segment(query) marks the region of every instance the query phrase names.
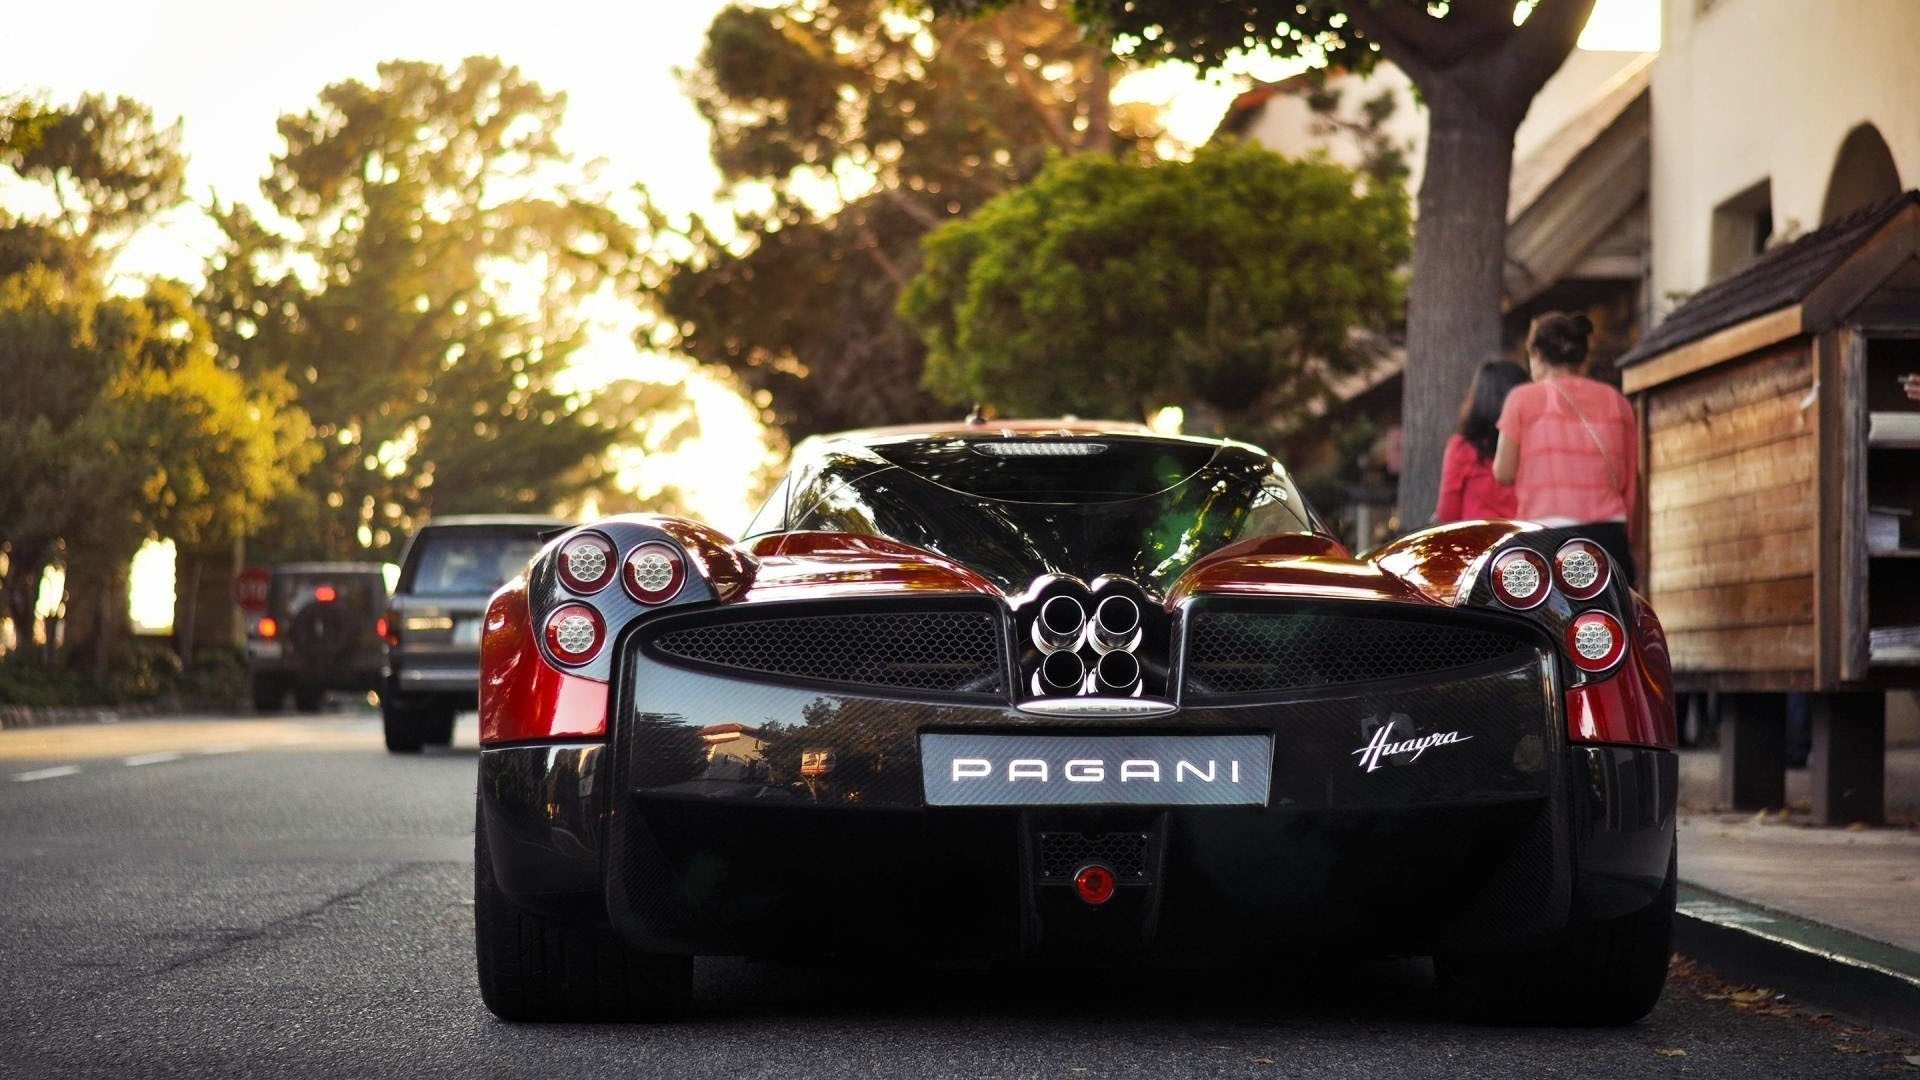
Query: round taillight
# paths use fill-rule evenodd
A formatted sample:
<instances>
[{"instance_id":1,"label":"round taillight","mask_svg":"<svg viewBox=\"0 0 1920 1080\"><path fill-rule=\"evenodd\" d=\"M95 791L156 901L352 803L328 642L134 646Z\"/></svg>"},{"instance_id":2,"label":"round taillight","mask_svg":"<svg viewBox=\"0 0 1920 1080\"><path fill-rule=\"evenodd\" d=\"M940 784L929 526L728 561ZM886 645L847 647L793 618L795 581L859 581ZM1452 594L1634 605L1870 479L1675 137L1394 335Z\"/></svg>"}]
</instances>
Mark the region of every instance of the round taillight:
<instances>
[{"instance_id":1,"label":"round taillight","mask_svg":"<svg viewBox=\"0 0 1920 1080\"><path fill-rule=\"evenodd\" d=\"M1074 884L1077 895L1085 903L1095 906L1103 904L1112 898L1116 890L1116 878L1113 870L1104 865L1095 863L1084 866L1075 873Z\"/></svg>"},{"instance_id":2,"label":"round taillight","mask_svg":"<svg viewBox=\"0 0 1920 1080\"><path fill-rule=\"evenodd\" d=\"M600 614L593 608L584 604L572 603L560 606L549 615L546 622L546 639L554 658L563 664L576 665L587 663L598 654L604 641L605 627Z\"/></svg>"},{"instance_id":3,"label":"round taillight","mask_svg":"<svg viewBox=\"0 0 1920 1080\"><path fill-rule=\"evenodd\" d=\"M1544 602L1549 592L1550 571L1544 558L1529 549L1515 549L1502 554L1493 562L1491 570L1491 583L1494 594L1504 605L1517 610L1529 610Z\"/></svg>"},{"instance_id":4,"label":"round taillight","mask_svg":"<svg viewBox=\"0 0 1920 1080\"><path fill-rule=\"evenodd\" d=\"M647 604L661 604L671 599L679 592L685 581L686 567L684 555L675 545L659 541L651 541L635 547L625 558L623 580L627 590L635 599Z\"/></svg>"},{"instance_id":5,"label":"round taillight","mask_svg":"<svg viewBox=\"0 0 1920 1080\"><path fill-rule=\"evenodd\" d=\"M1598 595L1607 587L1610 579L1610 562L1604 550L1598 544L1582 539L1575 539L1561 546L1554 557L1555 582L1570 599L1585 600Z\"/></svg>"},{"instance_id":6,"label":"round taillight","mask_svg":"<svg viewBox=\"0 0 1920 1080\"><path fill-rule=\"evenodd\" d=\"M563 543L558 551L557 568L559 579L571 591L581 594L590 594L598 592L613 580L616 550L610 540L598 533L584 532L574 536Z\"/></svg>"},{"instance_id":7,"label":"round taillight","mask_svg":"<svg viewBox=\"0 0 1920 1080\"><path fill-rule=\"evenodd\" d=\"M1575 616L1566 628L1566 643L1570 659L1577 667L1590 672L1605 671L1617 664L1625 651L1626 639L1622 625L1610 614L1603 611L1587 611Z\"/></svg>"}]
</instances>

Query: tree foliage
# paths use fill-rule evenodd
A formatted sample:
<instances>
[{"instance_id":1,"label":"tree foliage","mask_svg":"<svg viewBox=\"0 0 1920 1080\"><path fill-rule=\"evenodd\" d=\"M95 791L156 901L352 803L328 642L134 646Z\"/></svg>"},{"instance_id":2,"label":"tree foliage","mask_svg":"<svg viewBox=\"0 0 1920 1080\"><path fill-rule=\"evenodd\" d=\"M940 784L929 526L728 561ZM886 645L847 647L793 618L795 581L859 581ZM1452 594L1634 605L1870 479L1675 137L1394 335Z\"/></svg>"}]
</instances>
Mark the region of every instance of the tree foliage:
<instances>
[{"instance_id":1,"label":"tree foliage","mask_svg":"<svg viewBox=\"0 0 1920 1080\"><path fill-rule=\"evenodd\" d=\"M261 187L274 214L262 219L241 205L215 208L227 245L212 263L203 305L226 357L247 373L285 373L310 417L319 459L301 495L276 506L262 554L346 557L389 554L423 514L461 510L548 510L602 482L604 451L646 418L682 405L673 388L624 386L600 395L567 387L566 366L585 338L581 302L622 283L635 252L634 230L593 190L554 139L566 102L496 59L470 58L452 70L421 62L384 62L372 84L350 79L327 87L313 109L278 122L285 144Z\"/></svg>"},{"instance_id":2,"label":"tree foliage","mask_svg":"<svg viewBox=\"0 0 1920 1080\"><path fill-rule=\"evenodd\" d=\"M927 386L950 402L983 401L1020 414L1095 413L1139 418L1161 405L1198 403L1225 417L1236 434L1264 434L1322 401L1330 378L1353 370L1365 358L1352 331L1389 326L1399 315L1398 271L1408 247L1408 209L1398 185L1363 185L1352 171L1321 161L1290 161L1251 144L1218 143L1202 149L1191 161L1133 165L1093 154L1054 161L1030 183L929 234L924 269L902 299L902 312L927 338Z\"/></svg>"},{"instance_id":3,"label":"tree foliage","mask_svg":"<svg viewBox=\"0 0 1920 1080\"><path fill-rule=\"evenodd\" d=\"M1054 154L1093 151L1147 155L1156 132L1141 109L1115 109L1108 99L1114 64L1104 47L1052 4L1023 2L977 22L905 14L891 0L789 0L772 6L732 5L714 18L698 65L684 77L694 103L713 126L713 155L737 215L728 223L693 222L683 230L662 232L655 245L657 300L663 331L654 341L731 372L791 438L837 428L924 418L940 407L920 389L924 351L895 313L899 293L918 267L920 239L928 230L1027 180Z\"/></svg>"},{"instance_id":4,"label":"tree foliage","mask_svg":"<svg viewBox=\"0 0 1920 1080\"><path fill-rule=\"evenodd\" d=\"M69 106L16 97L0 103L0 160L21 192L37 191L51 211L0 210L0 430L0 543L7 555L0 581L16 640L29 641L43 571L62 564L76 606L104 614L81 635L103 661L113 625L124 620L101 601L142 541L163 536L191 543L231 537L257 519L264 503L290 486L306 452L294 435L305 427L285 384L270 379L246 381L217 362L208 327L199 319L183 286L150 280L138 296L108 295L102 276L116 242L182 198L178 124L161 127L138 102L89 95Z\"/></svg>"},{"instance_id":5,"label":"tree foliage","mask_svg":"<svg viewBox=\"0 0 1920 1080\"><path fill-rule=\"evenodd\" d=\"M1236 54L1255 49L1333 67L1363 70L1381 58L1394 62L1413 80L1428 110L1429 128L1409 291L1403 414L1406 450L1399 505L1402 522L1424 521L1433 503L1452 404L1463 397L1476 362L1500 348L1507 199L1514 134L1536 94L1573 48L1596 0L1280 0L1072 0L1076 18L1133 54L1190 60L1208 69ZM925 0L940 14L990 17L1010 0Z\"/></svg>"}]
</instances>

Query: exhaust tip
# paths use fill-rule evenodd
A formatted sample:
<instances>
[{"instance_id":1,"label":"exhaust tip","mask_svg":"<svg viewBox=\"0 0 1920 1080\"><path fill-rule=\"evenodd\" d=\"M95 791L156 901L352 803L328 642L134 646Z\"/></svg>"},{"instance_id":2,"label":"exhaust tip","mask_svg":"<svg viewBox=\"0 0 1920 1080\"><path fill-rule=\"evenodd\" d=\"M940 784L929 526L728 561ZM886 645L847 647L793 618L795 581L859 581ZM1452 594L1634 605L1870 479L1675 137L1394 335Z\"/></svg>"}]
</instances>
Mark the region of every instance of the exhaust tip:
<instances>
[{"instance_id":1,"label":"exhaust tip","mask_svg":"<svg viewBox=\"0 0 1920 1080\"><path fill-rule=\"evenodd\" d=\"M1076 693L1081 689L1086 677L1085 664L1076 653L1069 651L1057 651L1047 654L1034 674L1033 687L1035 694L1055 696Z\"/></svg>"}]
</instances>

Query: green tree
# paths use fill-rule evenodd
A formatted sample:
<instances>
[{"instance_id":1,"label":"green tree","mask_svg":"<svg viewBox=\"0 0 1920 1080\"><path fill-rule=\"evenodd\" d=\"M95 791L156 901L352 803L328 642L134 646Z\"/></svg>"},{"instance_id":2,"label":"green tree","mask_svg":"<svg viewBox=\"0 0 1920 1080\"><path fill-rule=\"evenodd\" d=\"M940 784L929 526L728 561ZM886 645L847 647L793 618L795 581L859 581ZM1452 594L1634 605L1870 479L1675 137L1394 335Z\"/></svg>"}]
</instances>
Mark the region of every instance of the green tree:
<instances>
[{"instance_id":1,"label":"green tree","mask_svg":"<svg viewBox=\"0 0 1920 1080\"><path fill-rule=\"evenodd\" d=\"M1149 156L1156 131L1142 109L1115 109L1109 93L1117 62L1053 4L1022 2L979 22L903 14L892 0L788 0L768 7L736 4L715 17L698 65L684 79L694 102L713 127L713 155L736 215L721 225L702 221L656 234L654 297L661 318L649 341L730 371L791 438L838 428L925 418L940 407L920 389L924 349L895 313L898 296L918 268L922 235L1031 177L1052 153L1098 152Z\"/></svg>"},{"instance_id":2,"label":"green tree","mask_svg":"<svg viewBox=\"0 0 1920 1080\"><path fill-rule=\"evenodd\" d=\"M115 244L156 214L182 202L185 160L180 150L181 124L158 125L149 107L131 99L88 94L69 105L56 106L21 96L0 99L0 165L49 196L57 210L50 219L34 219L0 210L0 276L34 265L53 265L65 272L100 271Z\"/></svg>"},{"instance_id":3,"label":"green tree","mask_svg":"<svg viewBox=\"0 0 1920 1080\"><path fill-rule=\"evenodd\" d=\"M624 283L634 251L634 231L585 182L554 138L566 102L494 58L474 57L451 70L421 62L384 62L373 84L350 80L326 87L314 109L279 120L285 145L261 186L273 213L263 220L241 205L215 207L227 243L211 265L203 305L225 356L244 373L284 372L309 416L319 458L301 495L278 503L256 549L265 556L388 557L421 515L452 509L550 508L599 482L595 460L648 416L680 401L669 388L596 394L565 390L566 366L585 338L581 301Z\"/></svg>"},{"instance_id":4,"label":"green tree","mask_svg":"<svg viewBox=\"0 0 1920 1080\"><path fill-rule=\"evenodd\" d=\"M1398 272L1409 245L1405 193L1395 184L1364 185L1346 168L1319 161L1291 161L1251 144L1217 143L1204 148L1191 161L1132 165L1094 154L1054 161L1028 185L988 202L970 217L946 224L927 237L924 269L902 298L901 311L928 341L927 385L947 401L985 401L1021 413L1079 412L1141 417L1160 405L1201 403L1226 418L1229 432L1261 438L1322 402L1330 378L1352 371L1366 358L1354 344L1354 328L1385 328L1397 319L1400 298Z\"/></svg>"},{"instance_id":5,"label":"green tree","mask_svg":"<svg viewBox=\"0 0 1920 1080\"><path fill-rule=\"evenodd\" d=\"M1596 0L1254 0L1074 0L1075 15L1101 34L1110 34L1132 52L1187 60L1214 69L1236 53L1261 47L1273 53L1362 71L1381 57L1392 61L1410 76L1428 109L1429 130L1409 285L1404 403L1405 461L1398 497L1402 522L1424 521L1434 501L1451 409L1464 395L1478 359L1499 350L1506 216L1514 134L1538 91L1571 52ZM1010 0L925 0L933 10L950 14L992 13Z\"/></svg>"}]
</instances>

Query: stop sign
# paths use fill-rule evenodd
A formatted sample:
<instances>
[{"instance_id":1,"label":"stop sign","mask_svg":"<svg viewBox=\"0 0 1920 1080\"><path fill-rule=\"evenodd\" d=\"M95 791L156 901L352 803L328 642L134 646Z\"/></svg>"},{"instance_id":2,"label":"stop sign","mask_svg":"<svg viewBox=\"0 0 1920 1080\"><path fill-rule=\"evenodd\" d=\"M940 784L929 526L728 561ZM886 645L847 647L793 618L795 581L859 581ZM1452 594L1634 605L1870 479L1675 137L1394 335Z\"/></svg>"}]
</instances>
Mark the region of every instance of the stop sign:
<instances>
[{"instance_id":1,"label":"stop sign","mask_svg":"<svg viewBox=\"0 0 1920 1080\"><path fill-rule=\"evenodd\" d=\"M235 602L243 609L254 612L264 612L268 605L271 581L271 570L259 567L250 567L237 574L234 589Z\"/></svg>"}]
</instances>

